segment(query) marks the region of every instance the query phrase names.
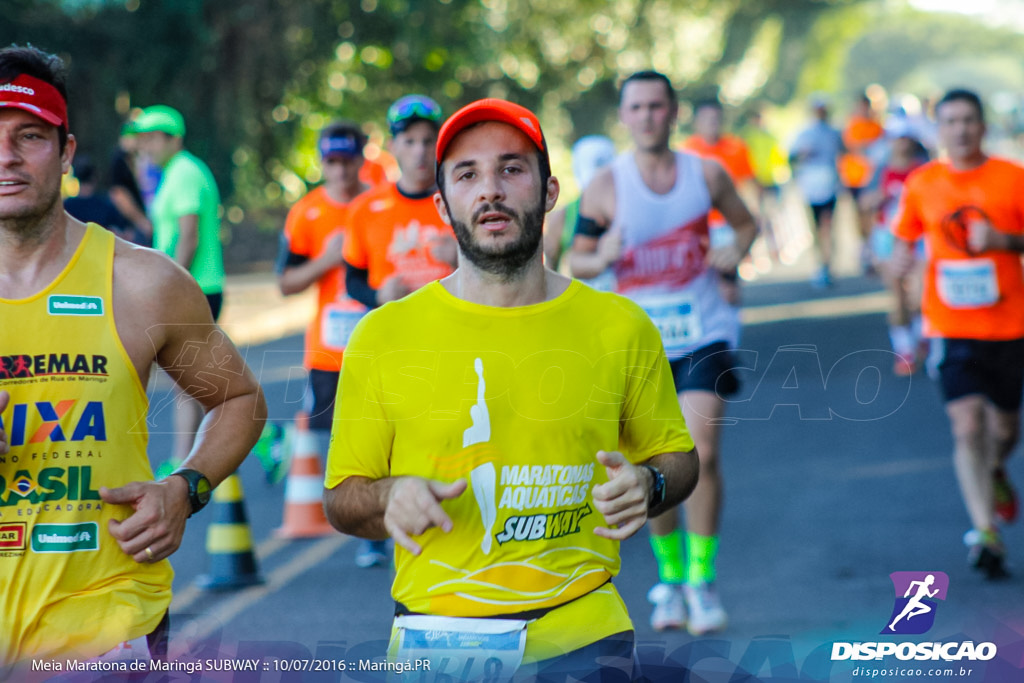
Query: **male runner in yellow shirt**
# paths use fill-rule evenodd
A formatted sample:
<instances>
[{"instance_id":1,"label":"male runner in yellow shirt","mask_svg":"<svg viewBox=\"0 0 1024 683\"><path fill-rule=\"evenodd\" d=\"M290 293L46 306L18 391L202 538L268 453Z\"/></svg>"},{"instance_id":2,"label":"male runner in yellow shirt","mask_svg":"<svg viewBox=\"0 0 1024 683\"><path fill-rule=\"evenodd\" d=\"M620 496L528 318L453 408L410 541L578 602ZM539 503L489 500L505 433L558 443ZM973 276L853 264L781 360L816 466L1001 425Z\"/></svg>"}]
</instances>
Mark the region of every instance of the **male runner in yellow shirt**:
<instances>
[{"instance_id":1,"label":"male runner in yellow shirt","mask_svg":"<svg viewBox=\"0 0 1024 683\"><path fill-rule=\"evenodd\" d=\"M524 674L584 677L587 672L613 667L634 675L636 664L632 623L612 582L620 567L619 542L634 534L648 518L680 502L696 485L698 462L676 399L670 370L656 329L640 307L617 295L598 291L544 268L541 244L544 214L556 204L559 184L550 174L547 148L536 116L519 105L490 98L460 109L442 127L437 142L439 214L453 227L459 244L459 268L450 276L368 314L353 333L344 362L326 481L325 501L330 521L342 531L369 538L393 537L396 543L395 620L391 654L398 662L424 656L469 670L468 677L505 676L525 661Z\"/></svg>"},{"instance_id":2,"label":"male runner in yellow shirt","mask_svg":"<svg viewBox=\"0 0 1024 683\"><path fill-rule=\"evenodd\" d=\"M64 68L60 59L31 47L0 48L0 559L0 679L18 680L32 660L118 658L120 649L146 659L165 648L173 571L167 558L180 546L187 518L205 505L212 489L237 468L259 435L267 411L259 386L232 343L214 325L206 298L188 272L157 251L137 248L95 224L84 225L64 212L60 195L61 178L70 168L77 143L68 130ZM154 482L146 451L146 382L155 361L207 411L196 443L180 469L162 481Z\"/></svg>"}]
</instances>

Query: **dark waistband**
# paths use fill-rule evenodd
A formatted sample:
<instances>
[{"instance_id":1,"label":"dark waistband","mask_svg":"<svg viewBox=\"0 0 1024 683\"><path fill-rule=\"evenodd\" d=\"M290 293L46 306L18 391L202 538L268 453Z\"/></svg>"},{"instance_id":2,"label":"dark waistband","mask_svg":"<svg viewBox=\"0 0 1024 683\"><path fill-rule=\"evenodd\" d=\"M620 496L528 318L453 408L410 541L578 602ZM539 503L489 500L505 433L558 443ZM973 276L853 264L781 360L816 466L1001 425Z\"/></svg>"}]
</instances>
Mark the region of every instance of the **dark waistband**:
<instances>
[{"instance_id":1,"label":"dark waistband","mask_svg":"<svg viewBox=\"0 0 1024 683\"><path fill-rule=\"evenodd\" d=\"M540 618L557 609L558 609L589 595L596 590L611 582L610 576L607 580L590 591L558 605L519 612L485 616L465 617L466 618L495 619L526 620L534 620ZM395 601L395 616L409 616L414 615L421 616L432 616L425 613L411 611L402 603Z\"/></svg>"}]
</instances>

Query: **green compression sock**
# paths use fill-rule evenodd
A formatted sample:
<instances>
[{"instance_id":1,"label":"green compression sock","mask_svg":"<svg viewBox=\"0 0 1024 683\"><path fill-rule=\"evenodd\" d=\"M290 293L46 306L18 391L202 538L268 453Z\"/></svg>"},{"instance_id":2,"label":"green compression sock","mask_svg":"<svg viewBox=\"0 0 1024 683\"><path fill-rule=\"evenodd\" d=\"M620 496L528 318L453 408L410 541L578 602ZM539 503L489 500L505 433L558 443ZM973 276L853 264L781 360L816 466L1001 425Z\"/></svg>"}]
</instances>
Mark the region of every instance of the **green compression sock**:
<instances>
[{"instance_id":1,"label":"green compression sock","mask_svg":"<svg viewBox=\"0 0 1024 683\"><path fill-rule=\"evenodd\" d=\"M661 536L651 534L650 541L654 556L658 565L659 579L662 583L673 584L681 584L685 577L681 533L676 530L669 534Z\"/></svg>"},{"instance_id":2,"label":"green compression sock","mask_svg":"<svg viewBox=\"0 0 1024 683\"><path fill-rule=\"evenodd\" d=\"M715 581L715 563L719 541L718 536L704 536L688 533L686 539L688 563L688 583L694 584L701 582L709 583Z\"/></svg>"}]
</instances>

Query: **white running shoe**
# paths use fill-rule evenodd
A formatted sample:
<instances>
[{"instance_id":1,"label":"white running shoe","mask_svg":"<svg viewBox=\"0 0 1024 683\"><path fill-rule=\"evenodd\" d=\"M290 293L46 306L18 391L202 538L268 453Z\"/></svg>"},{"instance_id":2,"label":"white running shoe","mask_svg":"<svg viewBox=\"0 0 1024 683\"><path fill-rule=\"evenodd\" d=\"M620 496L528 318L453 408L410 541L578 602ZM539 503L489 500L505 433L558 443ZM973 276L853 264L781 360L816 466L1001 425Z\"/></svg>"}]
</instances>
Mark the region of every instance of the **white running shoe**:
<instances>
[{"instance_id":1,"label":"white running shoe","mask_svg":"<svg viewBox=\"0 0 1024 683\"><path fill-rule=\"evenodd\" d=\"M687 584L684 588L687 609L689 613L688 630L691 634L697 636L724 630L727 624L727 616L717 591L713 583L700 582L695 584Z\"/></svg>"},{"instance_id":2,"label":"white running shoe","mask_svg":"<svg viewBox=\"0 0 1024 683\"><path fill-rule=\"evenodd\" d=\"M687 616L681 586L663 583L658 583L648 593L647 598L654 606L650 620L652 628L656 631L661 631L671 629L680 629L686 624Z\"/></svg>"}]
</instances>

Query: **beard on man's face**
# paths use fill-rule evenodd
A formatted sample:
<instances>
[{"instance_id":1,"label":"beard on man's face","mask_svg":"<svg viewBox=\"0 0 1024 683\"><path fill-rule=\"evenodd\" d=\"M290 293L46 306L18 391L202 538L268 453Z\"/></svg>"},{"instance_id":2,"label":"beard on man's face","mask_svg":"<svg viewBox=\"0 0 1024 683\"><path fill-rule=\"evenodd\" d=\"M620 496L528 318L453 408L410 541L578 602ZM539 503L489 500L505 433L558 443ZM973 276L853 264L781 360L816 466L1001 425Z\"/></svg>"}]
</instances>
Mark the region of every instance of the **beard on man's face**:
<instances>
[{"instance_id":1,"label":"beard on man's face","mask_svg":"<svg viewBox=\"0 0 1024 683\"><path fill-rule=\"evenodd\" d=\"M526 266L537 253L543 236L543 225L545 212L543 202L538 202L522 214L501 203L491 203L481 206L474 214L471 220L474 224L484 214L490 212L500 212L509 216L521 228L515 241L491 245L485 234L483 241L475 239L470 225L452 217L452 226L462 254L475 266L482 271L496 275L507 281L514 279Z\"/></svg>"}]
</instances>

